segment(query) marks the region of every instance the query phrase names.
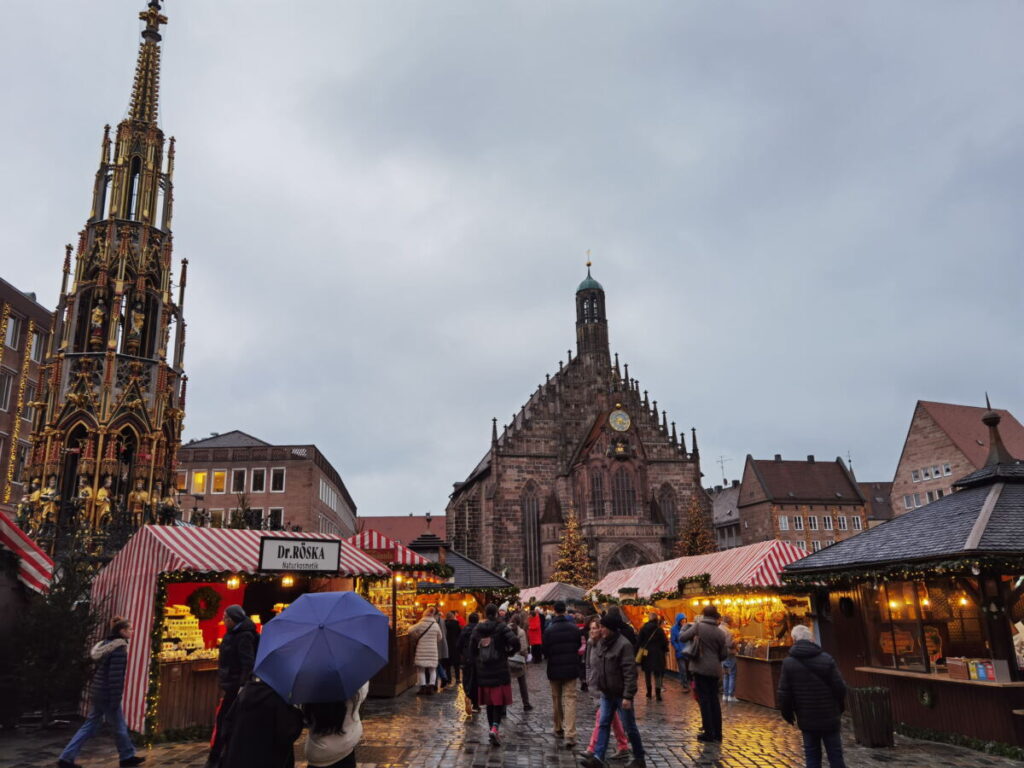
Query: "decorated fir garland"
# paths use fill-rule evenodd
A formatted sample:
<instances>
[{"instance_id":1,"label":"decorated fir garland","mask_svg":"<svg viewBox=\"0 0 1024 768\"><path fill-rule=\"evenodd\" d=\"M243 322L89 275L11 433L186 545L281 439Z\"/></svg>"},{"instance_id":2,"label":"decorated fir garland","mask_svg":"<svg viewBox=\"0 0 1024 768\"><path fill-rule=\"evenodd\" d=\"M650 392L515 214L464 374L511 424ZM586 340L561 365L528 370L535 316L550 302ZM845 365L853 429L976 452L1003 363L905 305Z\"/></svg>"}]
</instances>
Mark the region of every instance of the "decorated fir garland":
<instances>
[{"instance_id":1,"label":"decorated fir garland","mask_svg":"<svg viewBox=\"0 0 1024 768\"><path fill-rule=\"evenodd\" d=\"M419 594L459 594L480 592L489 594L495 598L510 599L518 596L520 590L517 586L503 587L481 587L477 588L447 584L420 583L417 590Z\"/></svg>"},{"instance_id":2,"label":"decorated fir garland","mask_svg":"<svg viewBox=\"0 0 1024 768\"><path fill-rule=\"evenodd\" d=\"M207 586L202 586L193 591L186 600L192 614L200 621L207 621L216 617L221 603L221 597L219 593L211 587Z\"/></svg>"},{"instance_id":3,"label":"decorated fir garland","mask_svg":"<svg viewBox=\"0 0 1024 768\"><path fill-rule=\"evenodd\" d=\"M824 572L802 573L782 573L781 578L788 587L848 586L863 582L916 581L948 576L977 576L983 571L992 571L1006 573L1018 572L1024 568L1024 556L991 556L922 561L914 563L899 562L875 567L856 567Z\"/></svg>"},{"instance_id":4,"label":"decorated fir garland","mask_svg":"<svg viewBox=\"0 0 1024 768\"><path fill-rule=\"evenodd\" d=\"M441 578L449 578L454 575L454 570L450 565L434 562L430 562L423 564L412 564L392 562L386 565L392 572L415 573L426 573L437 576Z\"/></svg>"}]
</instances>

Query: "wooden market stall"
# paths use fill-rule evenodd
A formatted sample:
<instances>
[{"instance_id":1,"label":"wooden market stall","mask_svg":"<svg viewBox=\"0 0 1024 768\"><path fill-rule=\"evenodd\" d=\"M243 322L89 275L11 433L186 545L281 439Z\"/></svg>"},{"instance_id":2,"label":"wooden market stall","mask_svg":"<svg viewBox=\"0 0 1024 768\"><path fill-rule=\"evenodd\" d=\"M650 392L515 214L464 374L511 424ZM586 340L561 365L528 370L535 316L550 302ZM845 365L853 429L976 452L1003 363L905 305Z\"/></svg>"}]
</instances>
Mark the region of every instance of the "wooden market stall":
<instances>
[{"instance_id":1,"label":"wooden market stall","mask_svg":"<svg viewBox=\"0 0 1024 768\"><path fill-rule=\"evenodd\" d=\"M981 419L988 427L990 452L986 466L952 484L955 492L785 567L784 580L803 589L822 589L823 644L836 658L848 683L889 688L895 720L917 735L952 734L1024 746L1024 505L1024 464L1008 453L998 433L999 413L990 410Z\"/></svg>"},{"instance_id":2,"label":"wooden market stall","mask_svg":"<svg viewBox=\"0 0 1024 768\"><path fill-rule=\"evenodd\" d=\"M577 607L589 609L587 613L591 612L590 604L586 597L586 590L575 585L559 582L549 582L538 586L522 589L519 594L519 600L522 606L538 605L548 607L556 601L566 602L567 607Z\"/></svg>"},{"instance_id":3,"label":"wooden market stall","mask_svg":"<svg viewBox=\"0 0 1024 768\"><path fill-rule=\"evenodd\" d=\"M217 685L217 647L223 632L222 617L227 605L240 604L259 627L304 591L355 590L361 578L389 578L387 567L347 543L342 537L326 534L144 525L97 575L92 586L92 604L103 621L120 614L131 622L136 634L129 645L123 706L128 728L149 734L212 724L219 693Z\"/></svg>"},{"instance_id":4,"label":"wooden market stall","mask_svg":"<svg viewBox=\"0 0 1024 768\"><path fill-rule=\"evenodd\" d=\"M414 646L408 634L409 628L418 621L423 609L417 602L419 584L438 583L451 575L451 569L431 561L392 538L372 529L366 529L348 539L349 543L387 566L392 574L388 579L365 582L363 595L389 618L389 661L370 682L370 695L377 697L392 697L400 694L415 684Z\"/></svg>"},{"instance_id":5,"label":"wooden market stall","mask_svg":"<svg viewBox=\"0 0 1024 768\"><path fill-rule=\"evenodd\" d=\"M789 590L783 587L780 576L783 566L806 556L804 551L786 542L773 540L704 555L679 558L609 573L589 593L596 602L618 602L635 628L639 628L651 611L657 611L664 620L663 628L668 635L677 613L685 613L688 620L695 620L706 605L715 605L721 614L730 616L737 643L737 668L736 697L774 708L781 664L791 645L789 630L797 624L814 625L809 594L804 590ZM674 654L670 652L667 660L669 671L678 671Z\"/></svg>"},{"instance_id":6,"label":"wooden market stall","mask_svg":"<svg viewBox=\"0 0 1024 768\"><path fill-rule=\"evenodd\" d=\"M429 604L436 604L443 612L454 611L462 623L471 612L482 612L488 603L499 603L514 598L519 594L519 589L509 580L453 549L436 535L427 532L409 544L409 548L433 562L450 567L452 575L441 583L419 583L417 600L420 608L424 608Z\"/></svg>"}]
</instances>

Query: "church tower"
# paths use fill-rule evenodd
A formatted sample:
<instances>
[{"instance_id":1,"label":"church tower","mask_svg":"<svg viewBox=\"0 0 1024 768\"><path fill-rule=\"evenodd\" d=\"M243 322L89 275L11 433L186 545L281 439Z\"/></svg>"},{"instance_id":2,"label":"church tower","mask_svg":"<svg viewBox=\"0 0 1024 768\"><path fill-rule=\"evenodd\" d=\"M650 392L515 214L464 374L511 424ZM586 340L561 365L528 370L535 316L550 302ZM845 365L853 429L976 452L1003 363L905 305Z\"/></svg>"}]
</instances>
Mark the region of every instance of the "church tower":
<instances>
[{"instance_id":1,"label":"church tower","mask_svg":"<svg viewBox=\"0 0 1024 768\"><path fill-rule=\"evenodd\" d=\"M587 277L578 286L576 296L576 309L577 353L589 368L608 371L610 364L609 340L604 291L600 283L591 276L591 262L587 261Z\"/></svg>"},{"instance_id":2,"label":"church tower","mask_svg":"<svg viewBox=\"0 0 1024 768\"><path fill-rule=\"evenodd\" d=\"M174 137L167 142L158 124L161 26L167 23L158 0L151 0L139 17L144 22L127 116L117 125L112 144L109 125L105 126L88 219L79 237L72 271L72 245L66 247L60 296L51 334L44 352L44 366L32 429L30 458L25 469L27 528L52 549L62 533L82 526L104 535L118 523L130 529L150 519L156 502L171 496L176 451L180 442L186 379L183 373L184 325L182 313L187 261L182 261L178 286L172 283L172 183L174 164Z\"/></svg>"}]
</instances>

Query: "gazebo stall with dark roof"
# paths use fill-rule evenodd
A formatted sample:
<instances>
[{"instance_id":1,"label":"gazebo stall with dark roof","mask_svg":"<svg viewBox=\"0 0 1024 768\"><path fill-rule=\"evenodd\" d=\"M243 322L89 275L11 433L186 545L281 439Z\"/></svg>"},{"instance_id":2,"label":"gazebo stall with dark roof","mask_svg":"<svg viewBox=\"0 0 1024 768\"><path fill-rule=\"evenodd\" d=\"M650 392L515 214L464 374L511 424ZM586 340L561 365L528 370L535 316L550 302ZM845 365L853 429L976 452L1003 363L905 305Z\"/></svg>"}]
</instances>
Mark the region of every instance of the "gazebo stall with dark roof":
<instances>
[{"instance_id":1,"label":"gazebo stall with dark roof","mask_svg":"<svg viewBox=\"0 0 1024 768\"><path fill-rule=\"evenodd\" d=\"M469 613L478 610L482 611L488 602L500 603L518 595L519 589L509 580L455 550L433 533L426 532L409 544L408 548L432 561L447 565L453 569L453 576L444 583L429 583L421 582L418 586L417 602L421 608L435 604L444 612L451 610L456 612L463 621Z\"/></svg>"},{"instance_id":2,"label":"gazebo stall with dark roof","mask_svg":"<svg viewBox=\"0 0 1024 768\"><path fill-rule=\"evenodd\" d=\"M982 418L990 433L990 452L985 466L955 482L956 492L788 565L782 579L791 584L819 588L823 646L834 654L849 682L890 688L895 717L909 732L956 735L1024 746L1024 530L1024 463L1009 454L999 435L1000 414L989 409Z\"/></svg>"}]
</instances>

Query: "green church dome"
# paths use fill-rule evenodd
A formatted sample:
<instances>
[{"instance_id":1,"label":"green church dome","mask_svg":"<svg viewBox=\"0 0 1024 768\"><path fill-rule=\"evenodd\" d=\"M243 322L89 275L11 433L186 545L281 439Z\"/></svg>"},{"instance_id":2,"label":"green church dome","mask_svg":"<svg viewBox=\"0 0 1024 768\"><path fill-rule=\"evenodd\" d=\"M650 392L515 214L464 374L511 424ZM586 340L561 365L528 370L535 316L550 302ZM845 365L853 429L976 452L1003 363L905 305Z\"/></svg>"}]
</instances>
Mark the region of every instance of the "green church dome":
<instances>
[{"instance_id":1,"label":"green church dome","mask_svg":"<svg viewBox=\"0 0 1024 768\"><path fill-rule=\"evenodd\" d=\"M587 276L579 285L576 292L580 292L588 290L603 290L603 288L599 282L592 278L590 271L589 264Z\"/></svg>"}]
</instances>

